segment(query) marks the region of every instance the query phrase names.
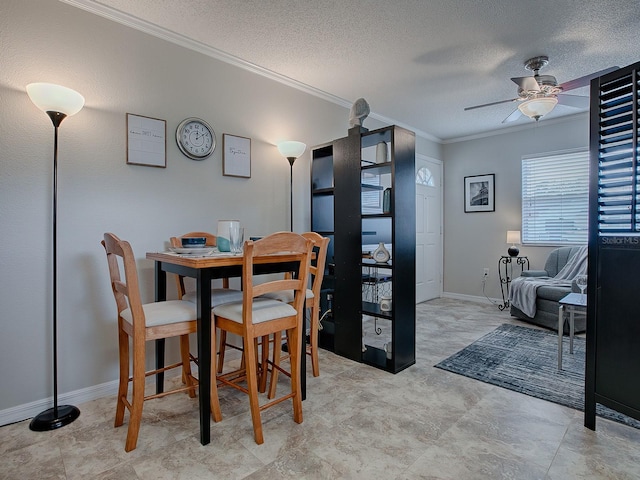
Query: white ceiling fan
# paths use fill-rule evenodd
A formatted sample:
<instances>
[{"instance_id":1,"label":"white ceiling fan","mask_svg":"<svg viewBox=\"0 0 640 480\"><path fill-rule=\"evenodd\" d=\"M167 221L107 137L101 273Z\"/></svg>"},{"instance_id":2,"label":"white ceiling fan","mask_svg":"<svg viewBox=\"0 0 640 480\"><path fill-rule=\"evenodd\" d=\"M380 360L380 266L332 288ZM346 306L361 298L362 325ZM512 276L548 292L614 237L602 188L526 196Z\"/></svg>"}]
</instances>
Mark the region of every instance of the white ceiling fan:
<instances>
[{"instance_id":1,"label":"white ceiling fan","mask_svg":"<svg viewBox=\"0 0 640 480\"><path fill-rule=\"evenodd\" d=\"M551 112L558 103L573 108L584 109L589 107L589 98L584 96L568 95L564 92L589 85L591 80L618 69L619 67L612 67L572 80L559 84L553 75L540 75L539 70L548 64L549 60L547 56L536 56L524 62L524 67L528 70L535 72L533 76L511 78L512 81L518 85L518 96L514 98L465 108L464 111L510 102L521 102L515 110L501 122L504 123L512 122L520 118L522 114L537 121L543 116Z\"/></svg>"}]
</instances>

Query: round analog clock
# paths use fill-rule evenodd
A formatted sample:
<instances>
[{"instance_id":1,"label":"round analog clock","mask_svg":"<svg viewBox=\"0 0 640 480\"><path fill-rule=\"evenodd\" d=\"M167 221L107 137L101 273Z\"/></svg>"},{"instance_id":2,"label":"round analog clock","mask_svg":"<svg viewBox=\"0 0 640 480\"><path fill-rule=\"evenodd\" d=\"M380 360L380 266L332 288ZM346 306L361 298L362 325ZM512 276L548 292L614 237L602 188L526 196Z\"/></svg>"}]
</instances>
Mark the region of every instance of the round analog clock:
<instances>
[{"instance_id":1,"label":"round analog clock","mask_svg":"<svg viewBox=\"0 0 640 480\"><path fill-rule=\"evenodd\" d=\"M176 140L179 147L183 154L194 160L203 160L212 154L216 146L216 140L215 133L211 126L202 119L191 117L182 121L177 128L176 133Z\"/></svg>"}]
</instances>

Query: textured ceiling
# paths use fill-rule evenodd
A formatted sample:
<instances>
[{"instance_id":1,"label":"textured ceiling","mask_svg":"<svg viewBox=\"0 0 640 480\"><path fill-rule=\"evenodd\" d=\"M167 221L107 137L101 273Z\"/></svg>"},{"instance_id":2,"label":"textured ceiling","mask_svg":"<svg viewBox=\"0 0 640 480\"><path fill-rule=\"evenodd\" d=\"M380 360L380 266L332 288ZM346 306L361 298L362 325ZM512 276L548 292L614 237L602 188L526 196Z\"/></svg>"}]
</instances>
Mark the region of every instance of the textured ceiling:
<instances>
[{"instance_id":1,"label":"textured ceiling","mask_svg":"<svg viewBox=\"0 0 640 480\"><path fill-rule=\"evenodd\" d=\"M129 17L189 38L230 55L351 103L363 96L376 114L444 140L461 137L506 127L501 122L517 105L510 103L464 112L464 107L517 97L517 87L509 78L530 75L522 63L532 56L547 55L551 62L540 73L555 76L560 83L616 65L625 66L640 60L640 3L636 0L392 0L63 0L86 9L116 10L120 19ZM546 119L579 112L564 106L558 106ZM588 89L584 88L570 93L588 95ZM524 116L516 124L533 122Z\"/></svg>"}]
</instances>

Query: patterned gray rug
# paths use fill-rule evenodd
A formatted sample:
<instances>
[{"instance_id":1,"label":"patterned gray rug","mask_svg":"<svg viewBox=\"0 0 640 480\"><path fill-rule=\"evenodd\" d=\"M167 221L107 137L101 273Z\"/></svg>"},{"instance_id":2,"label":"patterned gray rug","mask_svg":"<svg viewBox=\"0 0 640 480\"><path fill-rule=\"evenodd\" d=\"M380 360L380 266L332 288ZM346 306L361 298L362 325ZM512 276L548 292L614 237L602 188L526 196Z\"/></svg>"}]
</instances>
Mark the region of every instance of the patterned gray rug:
<instances>
[{"instance_id":1,"label":"patterned gray rug","mask_svg":"<svg viewBox=\"0 0 640 480\"><path fill-rule=\"evenodd\" d=\"M457 353L439 363L435 367L538 398L583 411L584 405L585 339L574 337L574 355L569 354L569 340L565 336L563 355L563 371L557 371L557 333L508 324L504 324ZM597 403L596 412L599 416L640 429L640 422Z\"/></svg>"}]
</instances>

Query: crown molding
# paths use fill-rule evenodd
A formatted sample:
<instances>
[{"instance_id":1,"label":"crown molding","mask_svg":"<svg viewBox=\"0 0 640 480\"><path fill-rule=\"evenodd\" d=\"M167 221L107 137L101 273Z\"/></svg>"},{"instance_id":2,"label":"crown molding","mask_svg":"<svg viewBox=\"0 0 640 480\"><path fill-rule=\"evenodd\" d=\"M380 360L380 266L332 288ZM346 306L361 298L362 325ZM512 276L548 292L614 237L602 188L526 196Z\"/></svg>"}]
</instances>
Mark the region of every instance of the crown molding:
<instances>
[{"instance_id":1,"label":"crown molding","mask_svg":"<svg viewBox=\"0 0 640 480\"><path fill-rule=\"evenodd\" d=\"M96 2L92 0L59 0L64 3L115 22L200 53L278 82L285 85L348 109L352 107L352 102L255 64L244 60L201 42L192 39L116 9ZM416 135L441 144L442 140L428 133L411 126L371 111L370 117L387 124L394 124L412 130Z\"/></svg>"}]
</instances>

